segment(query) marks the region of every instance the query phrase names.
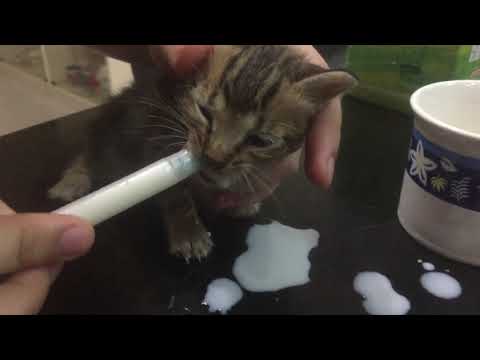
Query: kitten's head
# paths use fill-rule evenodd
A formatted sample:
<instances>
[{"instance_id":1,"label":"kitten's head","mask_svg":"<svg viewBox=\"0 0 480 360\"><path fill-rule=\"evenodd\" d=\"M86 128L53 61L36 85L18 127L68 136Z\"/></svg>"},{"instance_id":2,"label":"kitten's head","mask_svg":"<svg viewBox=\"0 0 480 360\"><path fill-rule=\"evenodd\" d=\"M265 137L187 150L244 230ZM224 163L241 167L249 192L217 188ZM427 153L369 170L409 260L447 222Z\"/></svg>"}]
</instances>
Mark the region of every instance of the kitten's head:
<instances>
[{"instance_id":1,"label":"kitten's head","mask_svg":"<svg viewBox=\"0 0 480 360\"><path fill-rule=\"evenodd\" d=\"M308 62L289 47L277 45L266 45L262 46L217 46L208 63L184 98L185 121L188 125L189 133L187 147L196 154L201 155L205 162L205 167L201 174L203 181L222 188L228 188L242 177L242 172L254 168L260 168L267 163L280 160L298 150L302 145L312 116L330 100L344 93L356 85L356 79L348 72L337 70L326 70Z\"/></svg>"}]
</instances>

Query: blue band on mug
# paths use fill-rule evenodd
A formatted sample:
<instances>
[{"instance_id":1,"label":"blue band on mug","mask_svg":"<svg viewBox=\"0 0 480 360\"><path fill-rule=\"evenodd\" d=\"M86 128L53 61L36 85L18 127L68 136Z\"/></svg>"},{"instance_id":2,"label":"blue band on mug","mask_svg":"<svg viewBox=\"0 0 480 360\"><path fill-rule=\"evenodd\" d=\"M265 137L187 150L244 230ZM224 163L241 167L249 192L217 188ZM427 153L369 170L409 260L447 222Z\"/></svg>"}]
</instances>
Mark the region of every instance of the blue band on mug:
<instances>
[{"instance_id":1,"label":"blue band on mug","mask_svg":"<svg viewBox=\"0 0 480 360\"><path fill-rule=\"evenodd\" d=\"M463 156L443 148L430 142L416 128L413 133L408 158L408 163L406 171L415 183L423 189L434 196L447 202L461 207L467 209L480 212L480 160Z\"/></svg>"}]
</instances>

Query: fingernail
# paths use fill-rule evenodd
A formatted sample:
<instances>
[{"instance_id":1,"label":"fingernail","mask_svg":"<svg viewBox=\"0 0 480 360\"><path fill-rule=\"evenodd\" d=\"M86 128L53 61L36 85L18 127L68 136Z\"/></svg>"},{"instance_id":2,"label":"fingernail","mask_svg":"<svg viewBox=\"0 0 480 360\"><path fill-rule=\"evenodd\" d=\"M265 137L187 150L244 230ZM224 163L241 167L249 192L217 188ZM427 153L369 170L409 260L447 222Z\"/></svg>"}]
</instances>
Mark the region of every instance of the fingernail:
<instances>
[{"instance_id":1,"label":"fingernail","mask_svg":"<svg viewBox=\"0 0 480 360\"><path fill-rule=\"evenodd\" d=\"M73 226L75 227L68 228L62 235L60 242L60 252L63 257L67 260L83 255L90 247L93 241L93 238L91 230L87 228L78 226Z\"/></svg>"},{"instance_id":2,"label":"fingernail","mask_svg":"<svg viewBox=\"0 0 480 360\"><path fill-rule=\"evenodd\" d=\"M335 170L335 163L336 161L334 157L331 157L328 161L327 169L328 173L328 186L330 186L332 184Z\"/></svg>"}]
</instances>

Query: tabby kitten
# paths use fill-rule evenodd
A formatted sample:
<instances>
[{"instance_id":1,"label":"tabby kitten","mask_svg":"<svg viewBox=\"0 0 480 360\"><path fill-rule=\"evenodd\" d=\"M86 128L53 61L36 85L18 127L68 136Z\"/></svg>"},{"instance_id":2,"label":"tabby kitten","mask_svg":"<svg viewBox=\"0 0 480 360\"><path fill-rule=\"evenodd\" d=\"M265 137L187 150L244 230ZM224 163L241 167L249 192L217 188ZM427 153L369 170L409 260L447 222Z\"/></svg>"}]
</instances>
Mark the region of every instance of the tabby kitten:
<instances>
[{"instance_id":1,"label":"tabby kitten","mask_svg":"<svg viewBox=\"0 0 480 360\"><path fill-rule=\"evenodd\" d=\"M209 254L212 244L209 234L198 215L197 206L220 209L232 216L244 217L253 215L259 210L260 204L242 203L244 196L269 187L269 180L262 171L302 148L311 117L332 99L343 94L357 84L351 73L339 70L327 70L308 62L288 46L278 45L253 45L249 46L217 46L207 63L194 78L183 82L175 81L167 75L153 74L148 83L137 84L112 101L109 107L108 121L102 121L93 128L89 147L64 174L63 179L48 192L50 197L70 201L185 147L204 160L204 168L200 173L159 195L164 211L171 253L184 257L187 261L191 258L201 259ZM215 204L211 201L215 198L231 200Z\"/></svg>"}]
</instances>

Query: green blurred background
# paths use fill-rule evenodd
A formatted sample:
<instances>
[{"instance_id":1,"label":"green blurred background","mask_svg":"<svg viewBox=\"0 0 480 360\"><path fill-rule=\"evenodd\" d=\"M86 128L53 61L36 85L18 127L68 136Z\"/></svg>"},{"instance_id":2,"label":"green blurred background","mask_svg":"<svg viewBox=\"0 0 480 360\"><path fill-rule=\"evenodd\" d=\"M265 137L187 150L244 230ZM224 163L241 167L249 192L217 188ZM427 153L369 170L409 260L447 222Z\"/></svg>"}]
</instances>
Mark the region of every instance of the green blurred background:
<instances>
[{"instance_id":1,"label":"green blurred background","mask_svg":"<svg viewBox=\"0 0 480 360\"><path fill-rule=\"evenodd\" d=\"M480 45L354 45L346 47L345 63L346 67L355 73L360 79L360 86L351 94L355 97L392 109L406 113L410 113L409 99L412 93L422 86L435 82L459 79L468 79L473 77L472 73L480 68Z\"/></svg>"}]
</instances>

